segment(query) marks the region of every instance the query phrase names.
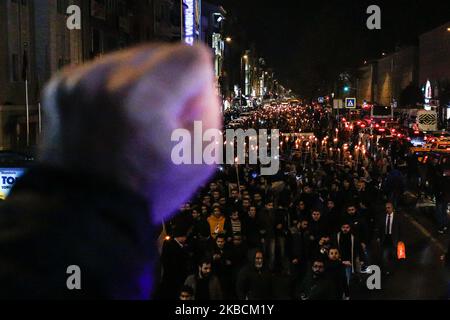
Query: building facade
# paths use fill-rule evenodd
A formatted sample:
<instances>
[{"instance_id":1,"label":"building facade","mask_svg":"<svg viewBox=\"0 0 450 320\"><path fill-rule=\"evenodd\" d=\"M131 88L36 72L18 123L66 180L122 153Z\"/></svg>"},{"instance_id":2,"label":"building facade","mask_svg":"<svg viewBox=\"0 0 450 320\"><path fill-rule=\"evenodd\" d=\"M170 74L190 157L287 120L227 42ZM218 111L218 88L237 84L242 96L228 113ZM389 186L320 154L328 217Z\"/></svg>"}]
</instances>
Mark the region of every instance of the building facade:
<instances>
[{"instance_id":1,"label":"building facade","mask_svg":"<svg viewBox=\"0 0 450 320\"><path fill-rule=\"evenodd\" d=\"M450 22L445 24L420 36L419 53L419 66L420 70L419 83L423 93L426 98L425 104L435 107L439 114L439 118L444 127L450 127ZM427 83L430 85L426 88Z\"/></svg>"},{"instance_id":2,"label":"building facade","mask_svg":"<svg viewBox=\"0 0 450 320\"><path fill-rule=\"evenodd\" d=\"M358 104L362 104L364 101L369 102L376 103L380 105L395 105L399 106L401 98L404 96L405 92L408 88L417 86L418 82L418 48L412 47L399 48L394 52L390 54L386 54L381 58L375 61L368 62L357 70L356 83L356 93Z\"/></svg>"},{"instance_id":3,"label":"building facade","mask_svg":"<svg viewBox=\"0 0 450 320\"><path fill-rule=\"evenodd\" d=\"M52 75L65 66L79 64L112 51L118 50L135 44L150 41L181 41L181 2L176 0L48 0L42 1L20 0L1 0L0 5L0 31L3 35L0 39L0 127L0 149L25 149L36 144L41 130L40 111L40 92ZM74 4L81 9L81 29L69 29L66 24L71 15L66 10ZM28 102L28 120L27 122L26 99L28 95ZM27 79L27 91L24 79L25 74Z\"/></svg>"}]
</instances>

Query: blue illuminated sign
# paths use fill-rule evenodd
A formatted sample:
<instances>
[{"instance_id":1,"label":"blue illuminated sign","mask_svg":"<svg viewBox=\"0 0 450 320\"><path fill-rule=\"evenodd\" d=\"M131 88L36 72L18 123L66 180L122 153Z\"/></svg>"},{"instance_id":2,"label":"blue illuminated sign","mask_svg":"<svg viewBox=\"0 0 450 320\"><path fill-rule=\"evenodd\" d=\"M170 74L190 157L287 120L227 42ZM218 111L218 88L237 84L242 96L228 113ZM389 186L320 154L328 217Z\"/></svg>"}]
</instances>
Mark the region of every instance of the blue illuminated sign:
<instances>
[{"instance_id":1,"label":"blue illuminated sign","mask_svg":"<svg viewBox=\"0 0 450 320\"><path fill-rule=\"evenodd\" d=\"M193 45L195 40L199 37L201 16L200 9L200 0L183 0L182 15L183 20L182 29L182 41L189 45Z\"/></svg>"}]
</instances>

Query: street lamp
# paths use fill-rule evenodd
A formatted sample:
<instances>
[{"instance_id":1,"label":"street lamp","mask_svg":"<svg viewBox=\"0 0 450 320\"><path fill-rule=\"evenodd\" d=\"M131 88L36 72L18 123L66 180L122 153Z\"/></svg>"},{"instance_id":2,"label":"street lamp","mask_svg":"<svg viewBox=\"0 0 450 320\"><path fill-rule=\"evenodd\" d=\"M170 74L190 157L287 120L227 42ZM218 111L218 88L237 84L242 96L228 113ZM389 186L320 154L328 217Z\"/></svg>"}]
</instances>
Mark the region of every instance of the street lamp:
<instances>
[{"instance_id":1,"label":"street lamp","mask_svg":"<svg viewBox=\"0 0 450 320\"><path fill-rule=\"evenodd\" d=\"M231 43L232 42L232 38L230 37L226 37L225 40L227 43Z\"/></svg>"},{"instance_id":2,"label":"street lamp","mask_svg":"<svg viewBox=\"0 0 450 320\"><path fill-rule=\"evenodd\" d=\"M450 32L450 27L448 27L447 30L447 32Z\"/></svg>"}]
</instances>

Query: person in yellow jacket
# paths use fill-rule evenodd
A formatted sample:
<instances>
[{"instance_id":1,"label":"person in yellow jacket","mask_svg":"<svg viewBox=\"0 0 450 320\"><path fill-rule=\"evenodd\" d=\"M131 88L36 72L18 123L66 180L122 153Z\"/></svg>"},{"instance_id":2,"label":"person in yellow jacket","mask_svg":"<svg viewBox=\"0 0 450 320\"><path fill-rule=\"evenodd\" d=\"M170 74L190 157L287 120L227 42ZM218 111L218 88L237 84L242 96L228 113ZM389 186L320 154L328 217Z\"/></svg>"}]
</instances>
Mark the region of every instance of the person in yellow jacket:
<instances>
[{"instance_id":1,"label":"person in yellow jacket","mask_svg":"<svg viewBox=\"0 0 450 320\"><path fill-rule=\"evenodd\" d=\"M217 206L213 206L213 214L207 218L207 220L210 226L210 230L212 238L216 238L218 234L226 232L224 230L225 218L222 213L221 210L220 206L216 205Z\"/></svg>"}]
</instances>

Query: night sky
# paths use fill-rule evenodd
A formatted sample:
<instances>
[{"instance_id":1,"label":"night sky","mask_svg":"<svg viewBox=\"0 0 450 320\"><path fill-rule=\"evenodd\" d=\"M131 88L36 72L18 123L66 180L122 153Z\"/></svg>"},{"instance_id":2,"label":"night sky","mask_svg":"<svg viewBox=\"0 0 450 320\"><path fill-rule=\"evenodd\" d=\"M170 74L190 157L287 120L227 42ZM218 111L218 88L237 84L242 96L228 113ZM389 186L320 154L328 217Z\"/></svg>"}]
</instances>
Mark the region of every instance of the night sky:
<instances>
[{"instance_id":1,"label":"night sky","mask_svg":"<svg viewBox=\"0 0 450 320\"><path fill-rule=\"evenodd\" d=\"M450 0L441 1L431 0L400 0L382 1L376 0L330 1L318 0L306 1L302 0L292 1L281 0L277 1L245 0L210 0L222 5L229 13L229 32L236 44L247 46L254 43L260 55L266 58L267 64L274 68L279 80L299 94L306 96L317 96L320 90L324 91L331 90L334 81L340 72L353 69L364 61L380 57L382 52L391 52L398 46L417 44L418 35L450 21ZM382 17L382 30L367 30L366 21L369 16L366 12L368 6L373 4L380 5Z\"/></svg>"}]
</instances>

